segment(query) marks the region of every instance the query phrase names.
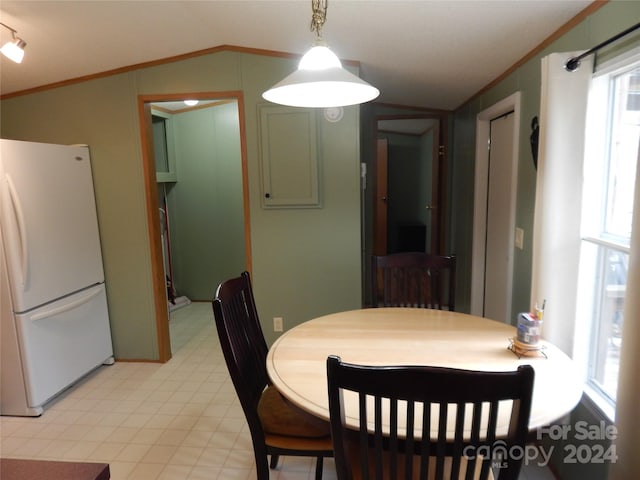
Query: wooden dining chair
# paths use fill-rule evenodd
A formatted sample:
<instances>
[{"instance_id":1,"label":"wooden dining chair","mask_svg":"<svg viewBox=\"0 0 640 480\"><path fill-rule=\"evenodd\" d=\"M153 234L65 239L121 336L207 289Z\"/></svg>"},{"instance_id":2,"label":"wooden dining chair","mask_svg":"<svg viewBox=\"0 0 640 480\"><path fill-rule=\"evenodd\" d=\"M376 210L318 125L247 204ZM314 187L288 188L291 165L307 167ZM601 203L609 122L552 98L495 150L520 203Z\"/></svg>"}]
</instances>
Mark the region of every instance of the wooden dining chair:
<instances>
[{"instance_id":1,"label":"wooden dining chair","mask_svg":"<svg viewBox=\"0 0 640 480\"><path fill-rule=\"evenodd\" d=\"M416 252L404 252L380 256L373 255L371 265L372 307L412 307L455 310L456 255L445 256Z\"/></svg>"},{"instance_id":2,"label":"wooden dining chair","mask_svg":"<svg viewBox=\"0 0 640 480\"><path fill-rule=\"evenodd\" d=\"M329 423L305 412L288 402L270 383L266 367L266 357L268 349L259 320L248 272L243 272L239 277L226 280L218 286L213 304L214 315L220 343L229 372L249 427L253 445L258 480L269 480L269 468L276 469L279 455L316 457L316 480L322 479L323 458L333 456ZM270 454L271 462L267 462Z\"/></svg>"},{"instance_id":3,"label":"wooden dining chair","mask_svg":"<svg viewBox=\"0 0 640 480\"><path fill-rule=\"evenodd\" d=\"M338 356L330 356L327 360L327 369L330 419L338 480L353 480L367 478L408 480L413 479L469 479L486 480L496 477L500 480L514 480L518 478L527 437L534 377L534 369L528 364L510 372L485 372L426 366L366 366L343 363ZM498 405L511 410L507 437L497 437L496 425ZM346 428L344 403L348 401L352 407L357 406L358 430ZM355 417L354 411L350 409L350 417Z\"/></svg>"}]
</instances>

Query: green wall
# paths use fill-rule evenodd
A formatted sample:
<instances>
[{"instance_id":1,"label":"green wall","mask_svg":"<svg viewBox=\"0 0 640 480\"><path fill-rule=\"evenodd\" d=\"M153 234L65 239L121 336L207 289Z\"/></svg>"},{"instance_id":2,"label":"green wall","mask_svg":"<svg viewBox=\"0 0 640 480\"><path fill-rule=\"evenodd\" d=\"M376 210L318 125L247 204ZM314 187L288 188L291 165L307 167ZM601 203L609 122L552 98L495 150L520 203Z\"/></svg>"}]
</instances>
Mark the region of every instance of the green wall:
<instances>
[{"instance_id":1,"label":"green wall","mask_svg":"<svg viewBox=\"0 0 640 480\"><path fill-rule=\"evenodd\" d=\"M139 95L242 91L249 187L249 200L253 279L256 300L268 341L274 341L271 317L283 316L286 329L320 314L356 308L361 305L360 268L359 107L346 107L344 118L336 124L320 122L320 155L323 208L268 211L260 207L260 167L257 105L262 102L261 93L296 68L297 60L265 56L229 50L209 54L2 100L0 134L4 138L65 144L83 143L90 144L115 356L121 359L156 360L158 351L142 161L142 151L137 102Z\"/></svg>"},{"instance_id":2,"label":"green wall","mask_svg":"<svg viewBox=\"0 0 640 480\"><path fill-rule=\"evenodd\" d=\"M184 295L193 300L207 301L212 298L219 282L236 275L246 267L243 209L241 156L238 103L234 102L172 115L175 140L177 181L171 190L170 199L173 214L171 219L172 259L177 295Z\"/></svg>"},{"instance_id":3,"label":"green wall","mask_svg":"<svg viewBox=\"0 0 640 480\"><path fill-rule=\"evenodd\" d=\"M457 300L462 311L468 311L470 303L470 289L474 178L475 160L475 135L476 117L481 112L517 91L522 92L520 135L520 150L518 164L516 226L524 228L524 250L514 249L514 276L511 318L515 321L517 312L530 310L532 243L536 175L529 142L531 118L539 115L540 104L541 58L553 52L578 51L587 50L632 25L640 18L640 1L612 1L605 5L567 33L552 43L489 90L475 97L454 112L452 191L452 226L454 250L458 255L458 285ZM625 41L602 51L599 58L603 58L613 50L629 47L631 43Z\"/></svg>"}]
</instances>

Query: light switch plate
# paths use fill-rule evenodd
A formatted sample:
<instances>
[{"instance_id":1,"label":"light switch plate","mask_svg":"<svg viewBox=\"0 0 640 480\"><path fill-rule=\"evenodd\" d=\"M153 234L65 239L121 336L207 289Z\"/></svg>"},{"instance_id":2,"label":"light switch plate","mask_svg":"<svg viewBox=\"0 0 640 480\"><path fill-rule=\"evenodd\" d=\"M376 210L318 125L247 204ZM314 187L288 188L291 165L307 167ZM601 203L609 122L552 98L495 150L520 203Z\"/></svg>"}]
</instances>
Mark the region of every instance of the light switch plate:
<instances>
[{"instance_id":1,"label":"light switch plate","mask_svg":"<svg viewBox=\"0 0 640 480\"><path fill-rule=\"evenodd\" d=\"M274 332L282 332L283 330L283 318L281 317L274 317L273 320L273 324Z\"/></svg>"},{"instance_id":2,"label":"light switch plate","mask_svg":"<svg viewBox=\"0 0 640 480\"><path fill-rule=\"evenodd\" d=\"M524 230L521 228L516 227L515 230L515 245L517 249L523 250L524 234Z\"/></svg>"}]
</instances>

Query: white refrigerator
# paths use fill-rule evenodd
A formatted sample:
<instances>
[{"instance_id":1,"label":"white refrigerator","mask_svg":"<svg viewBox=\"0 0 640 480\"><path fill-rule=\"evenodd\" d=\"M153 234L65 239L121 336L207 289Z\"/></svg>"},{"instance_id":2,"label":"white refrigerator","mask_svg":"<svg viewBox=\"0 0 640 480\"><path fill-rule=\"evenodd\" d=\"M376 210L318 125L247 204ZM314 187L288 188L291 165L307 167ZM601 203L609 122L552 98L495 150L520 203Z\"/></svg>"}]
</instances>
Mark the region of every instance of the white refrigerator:
<instances>
[{"instance_id":1,"label":"white refrigerator","mask_svg":"<svg viewBox=\"0 0 640 480\"><path fill-rule=\"evenodd\" d=\"M87 146L67 146L0 139L0 415L37 416L41 414L46 403L100 365L114 363L89 150Z\"/></svg>"}]
</instances>

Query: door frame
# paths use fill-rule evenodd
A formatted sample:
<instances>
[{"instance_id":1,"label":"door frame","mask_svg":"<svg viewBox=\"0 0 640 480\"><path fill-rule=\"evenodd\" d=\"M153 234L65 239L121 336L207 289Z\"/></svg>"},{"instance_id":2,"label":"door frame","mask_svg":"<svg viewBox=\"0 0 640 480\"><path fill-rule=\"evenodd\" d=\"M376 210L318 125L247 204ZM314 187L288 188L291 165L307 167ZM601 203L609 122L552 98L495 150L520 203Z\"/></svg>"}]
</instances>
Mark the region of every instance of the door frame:
<instances>
[{"instance_id":1,"label":"door frame","mask_svg":"<svg viewBox=\"0 0 640 480\"><path fill-rule=\"evenodd\" d=\"M387 184L388 174L388 139L384 139L376 138L375 177L376 181L375 186L373 207L374 211L374 221L372 251L374 255L386 255L387 251L388 208L387 200L388 190ZM386 185L380 185L383 181Z\"/></svg>"},{"instance_id":2,"label":"door frame","mask_svg":"<svg viewBox=\"0 0 640 480\"><path fill-rule=\"evenodd\" d=\"M470 314L482 316L484 303L485 271L487 203L487 183L489 164L489 149L490 127L491 120L510 112L514 113L514 120L511 189L511 196L509 213L510 239L509 244L515 249L515 234L519 148L521 108L521 92L516 92L479 113L476 120L476 161L474 187L474 204L471 283ZM514 256L513 251L509 258L507 269L512 272L508 279L507 294L508 302L507 309L510 313L512 301Z\"/></svg>"},{"instance_id":3,"label":"door frame","mask_svg":"<svg viewBox=\"0 0 640 480\"><path fill-rule=\"evenodd\" d=\"M169 324L169 313L166 294L166 283L164 271L161 238L161 230L158 212L159 206L158 200L151 114L151 102L182 101L188 99L203 100L227 99L232 98L237 101L240 139L243 199L245 250L247 271L251 272L250 214L246 138L243 92L239 91L222 92L180 93L173 94L138 95L138 116L141 139L142 161L150 257L151 261L151 279L153 292L158 352L158 361L164 363L172 358Z\"/></svg>"}]
</instances>

